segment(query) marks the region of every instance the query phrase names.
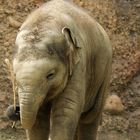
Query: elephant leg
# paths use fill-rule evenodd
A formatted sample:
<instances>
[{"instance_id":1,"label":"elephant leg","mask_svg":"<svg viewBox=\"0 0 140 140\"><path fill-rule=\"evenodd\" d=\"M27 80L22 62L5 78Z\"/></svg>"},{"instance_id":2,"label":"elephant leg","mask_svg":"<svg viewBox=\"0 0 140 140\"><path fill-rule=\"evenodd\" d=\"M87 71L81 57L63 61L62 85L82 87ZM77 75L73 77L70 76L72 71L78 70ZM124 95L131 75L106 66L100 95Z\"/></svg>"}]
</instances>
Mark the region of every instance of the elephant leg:
<instances>
[{"instance_id":1,"label":"elephant leg","mask_svg":"<svg viewBox=\"0 0 140 140\"><path fill-rule=\"evenodd\" d=\"M84 114L82 114L79 122L79 129L78 134L79 140L96 140L97 134L98 125L101 123L102 112L106 97L108 93L108 89L110 76L110 61L109 61L106 67L108 68L105 72L105 77L103 82L102 83L100 87L94 103L94 105L89 111Z\"/></svg>"},{"instance_id":2,"label":"elephant leg","mask_svg":"<svg viewBox=\"0 0 140 140\"><path fill-rule=\"evenodd\" d=\"M80 102L75 98L70 98L69 94L66 94L69 96L65 97L63 96L58 100L54 103L54 106L52 106L52 116L51 118L52 122L51 139L54 140L73 140L74 138L77 126L81 111L80 107L81 105L82 104L78 104L77 101ZM79 96L76 97L79 98ZM74 97L73 95L72 97ZM75 99L77 100L74 100Z\"/></svg>"},{"instance_id":3,"label":"elephant leg","mask_svg":"<svg viewBox=\"0 0 140 140\"><path fill-rule=\"evenodd\" d=\"M85 76L81 70L81 67L82 63L78 63L80 64L77 64L72 76L70 78L65 89L64 90L57 98L53 100L52 104L52 108L51 117L52 125L51 129L50 136L52 140L73 140L74 138L78 122L81 115L82 110L83 110L85 98L85 80L80 80L85 78ZM80 79L79 77L80 75Z\"/></svg>"},{"instance_id":4,"label":"elephant leg","mask_svg":"<svg viewBox=\"0 0 140 140\"><path fill-rule=\"evenodd\" d=\"M78 140L78 127L77 127L74 138L74 140Z\"/></svg>"},{"instance_id":5,"label":"elephant leg","mask_svg":"<svg viewBox=\"0 0 140 140\"><path fill-rule=\"evenodd\" d=\"M51 106L52 105L48 104L44 106L42 106L44 107L40 109L37 116L36 122L32 128L27 130L26 131L27 136L28 140L48 140L49 136L50 128L50 118Z\"/></svg>"},{"instance_id":6,"label":"elephant leg","mask_svg":"<svg viewBox=\"0 0 140 140\"><path fill-rule=\"evenodd\" d=\"M87 124L85 123L80 122L82 123L79 122L78 136L78 140L96 140L97 138L97 133L98 127L101 121L101 117L99 117L102 115L97 116L95 120L92 122Z\"/></svg>"}]
</instances>

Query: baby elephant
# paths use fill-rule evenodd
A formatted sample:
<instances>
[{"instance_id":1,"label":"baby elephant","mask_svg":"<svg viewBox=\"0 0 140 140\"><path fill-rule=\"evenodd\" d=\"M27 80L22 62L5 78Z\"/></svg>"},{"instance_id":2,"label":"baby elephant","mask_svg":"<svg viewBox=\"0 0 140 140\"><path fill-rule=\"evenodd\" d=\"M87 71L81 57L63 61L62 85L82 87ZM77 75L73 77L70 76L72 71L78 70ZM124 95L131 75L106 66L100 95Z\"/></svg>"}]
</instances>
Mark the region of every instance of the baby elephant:
<instances>
[{"instance_id":1,"label":"baby elephant","mask_svg":"<svg viewBox=\"0 0 140 140\"><path fill-rule=\"evenodd\" d=\"M83 10L75 6L71 3L63 0L52 0L33 12L26 20L21 27L16 39L16 53L13 62L13 67L16 78L18 89L20 112L20 118L22 126L26 129L28 140L46 140L49 138L52 140L96 140L97 129L99 124L103 107L108 89L111 70L112 55L112 51L109 39L103 28Z\"/></svg>"}]
</instances>

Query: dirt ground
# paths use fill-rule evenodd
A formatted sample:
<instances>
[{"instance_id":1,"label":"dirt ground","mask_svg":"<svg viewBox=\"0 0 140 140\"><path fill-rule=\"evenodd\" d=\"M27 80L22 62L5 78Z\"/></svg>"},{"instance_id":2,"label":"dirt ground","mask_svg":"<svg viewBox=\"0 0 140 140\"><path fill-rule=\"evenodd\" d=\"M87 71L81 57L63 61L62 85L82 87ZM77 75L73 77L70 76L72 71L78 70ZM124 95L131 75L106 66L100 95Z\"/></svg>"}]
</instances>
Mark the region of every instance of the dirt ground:
<instances>
[{"instance_id":1,"label":"dirt ground","mask_svg":"<svg viewBox=\"0 0 140 140\"><path fill-rule=\"evenodd\" d=\"M76 4L81 6L88 10L91 15L103 26L109 35L112 44L113 50L113 58L112 73L110 85L110 94L114 94L118 95L121 99L125 108L124 112L119 115L113 115L104 112L102 122L102 124L99 129L99 133L98 140L138 140L140 137L140 14L140 0L73 0ZM21 126L19 122L14 129L11 128L12 122L10 122L5 118L4 113L8 105L13 104L12 85L9 79L9 73L6 66L4 62L5 58L12 60L13 54L14 43L16 35L21 24L25 19L30 12L41 4L45 2L45 0L0 0L0 140L26 140L25 133Z\"/></svg>"}]
</instances>

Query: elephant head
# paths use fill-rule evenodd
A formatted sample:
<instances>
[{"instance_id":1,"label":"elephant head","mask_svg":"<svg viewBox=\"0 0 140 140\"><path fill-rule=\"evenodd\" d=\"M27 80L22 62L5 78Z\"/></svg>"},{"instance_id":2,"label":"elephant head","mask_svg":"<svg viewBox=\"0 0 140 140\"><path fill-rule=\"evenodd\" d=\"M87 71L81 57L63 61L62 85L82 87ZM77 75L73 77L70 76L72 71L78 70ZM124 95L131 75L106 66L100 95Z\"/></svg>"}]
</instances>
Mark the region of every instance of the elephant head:
<instances>
[{"instance_id":1,"label":"elephant head","mask_svg":"<svg viewBox=\"0 0 140 140\"><path fill-rule=\"evenodd\" d=\"M36 28L30 28L23 27L18 34L16 40L16 50L15 57L13 63L13 67L17 82L18 86L18 92L20 108L20 113L21 123L23 127L27 129L31 128L34 124L36 119L37 113L39 109L43 103L52 99L59 95L64 89L68 81L69 76L71 76L73 69L74 65L79 61L77 50L78 50L74 40L72 38L70 29L65 27L60 29L54 28L46 29L43 32L42 29Z\"/></svg>"}]
</instances>

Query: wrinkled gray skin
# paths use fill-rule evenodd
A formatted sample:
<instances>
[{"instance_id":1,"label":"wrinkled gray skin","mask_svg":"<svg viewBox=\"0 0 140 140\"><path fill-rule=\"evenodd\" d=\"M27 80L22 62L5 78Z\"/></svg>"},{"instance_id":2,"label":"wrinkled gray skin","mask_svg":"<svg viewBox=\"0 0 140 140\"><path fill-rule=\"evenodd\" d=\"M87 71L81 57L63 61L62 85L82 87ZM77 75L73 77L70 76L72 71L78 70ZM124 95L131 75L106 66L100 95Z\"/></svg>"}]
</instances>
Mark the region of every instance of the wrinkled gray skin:
<instances>
[{"instance_id":1,"label":"wrinkled gray skin","mask_svg":"<svg viewBox=\"0 0 140 140\"><path fill-rule=\"evenodd\" d=\"M16 51L13 66L17 81L20 107L21 125L26 129L28 140L46 140L49 138L53 140L71 140L75 139L80 140L95 140L98 126L100 122L101 115L108 88L109 79L111 70L112 51L108 37L104 29L83 10L74 6L71 4L62 0L53 0L55 1L49 2L33 12L22 25L16 39Z\"/></svg>"}]
</instances>

